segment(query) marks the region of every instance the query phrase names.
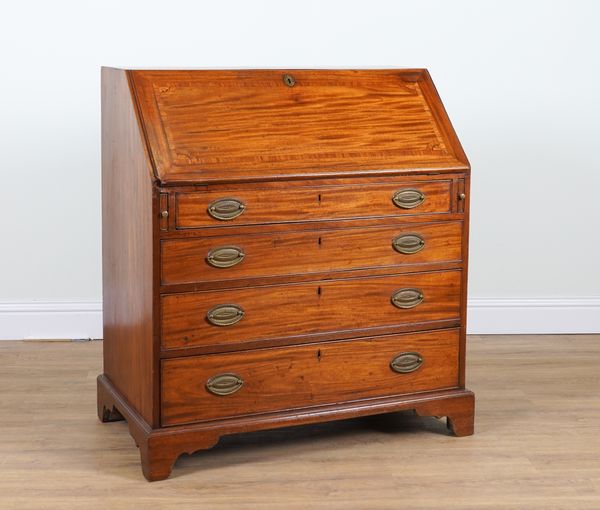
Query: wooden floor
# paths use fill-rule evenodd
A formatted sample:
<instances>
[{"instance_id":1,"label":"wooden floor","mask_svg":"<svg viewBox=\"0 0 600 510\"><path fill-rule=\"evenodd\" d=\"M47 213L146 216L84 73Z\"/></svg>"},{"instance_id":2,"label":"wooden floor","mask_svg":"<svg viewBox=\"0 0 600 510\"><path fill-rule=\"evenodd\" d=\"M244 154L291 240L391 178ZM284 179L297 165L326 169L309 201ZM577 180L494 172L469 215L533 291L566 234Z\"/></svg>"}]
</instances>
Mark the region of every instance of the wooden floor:
<instances>
[{"instance_id":1,"label":"wooden floor","mask_svg":"<svg viewBox=\"0 0 600 510\"><path fill-rule=\"evenodd\" d=\"M514 336L470 337L468 385L477 395L476 435L460 439L446 435L444 424L434 418L422 419L407 413L224 438L213 450L179 458L170 480L150 484L144 480L140 469L138 452L123 422L100 424L95 415L95 378L101 370L101 342L76 343L0 342L0 509L9 509L210 509L439 509L591 509L600 510L600 336Z\"/></svg>"}]
</instances>

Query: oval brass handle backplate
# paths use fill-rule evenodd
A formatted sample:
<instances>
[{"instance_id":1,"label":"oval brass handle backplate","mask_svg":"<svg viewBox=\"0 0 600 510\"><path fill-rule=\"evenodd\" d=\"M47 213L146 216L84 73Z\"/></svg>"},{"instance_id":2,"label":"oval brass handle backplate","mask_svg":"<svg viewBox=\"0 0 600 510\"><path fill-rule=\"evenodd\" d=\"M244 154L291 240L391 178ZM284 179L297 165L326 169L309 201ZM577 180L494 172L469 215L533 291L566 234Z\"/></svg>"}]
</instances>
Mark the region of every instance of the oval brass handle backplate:
<instances>
[{"instance_id":1,"label":"oval brass handle backplate","mask_svg":"<svg viewBox=\"0 0 600 510\"><path fill-rule=\"evenodd\" d=\"M394 357L390 363L391 369L398 373L409 373L414 371L418 369L423 363L423 359L421 355L417 352L403 352Z\"/></svg>"},{"instance_id":2,"label":"oval brass handle backplate","mask_svg":"<svg viewBox=\"0 0 600 510\"><path fill-rule=\"evenodd\" d=\"M411 209L417 207L423 203L425 199L425 195L420 191L416 189L404 189L397 192L393 195L392 200L395 205L400 208L407 209Z\"/></svg>"},{"instance_id":3,"label":"oval brass handle backplate","mask_svg":"<svg viewBox=\"0 0 600 510\"><path fill-rule=\"evenodd\" d=\"M402 234L393 239L392 244L393 248L398 252L404 254L413 254L418 252L422 250L425 246L425 242L423 238L418 234Z\"/></svg>"},{"instance_id":4,"label":"oval brass handle backplate","mask_svg":"<svg viewBox=\"0 0 600 510\"><path fill-rule=\"evenodd\" d=\"M424 296L421 290L413 288L405 288L397 291L392 295L391 301L393 305L399 308L404 309L408 309L413 308L419 305L423 300Z\"/></svg>"},{"instance_id":5,"label":"oval brass handle backplate","mask_svg":"<svg viewBox=\"0 0 600 510\"><path fill-rule=\"evenodd\" d=\"M240 306L233 304L220 304L210 309L206 315L208 321L212 324L218 326L229 326L241 321L245 314L244 311Z\"/></svg>"},{"instance_id":6,"label":"oval brass handle backplate","mask_svg":"<svg viewBox=\"0 0 600 510\"><path fill-rule=\"evenodd\" d=\"M243 386L244 382L242 378L235 374L231 373L225 373L216 375L208 379L206 383L206 389L213 394L223 396L232 394L238 391Z\"/></svg>"},{"instance_id":7,"label":"oval brass handle backplate","mask_svg":"<svg viewBox=\"0 0 600 510\"><path fill-rule=\"evenodd\" d=\"M209 251L206 259L209 265L218 268L226 268L234 266L241 262L244 259L245 255L244 251L240 248L236 246L222 246Z\"/></svg>"},{"instance_id":8,"label":"oval brass handle backplate","mask_svg":"<svg viewBox=\"0 0 600 510\"><path fill-rule=\"evenodd\" d=\"M207 210L210 216L219 220L231 220L241 215L245 209L245 204L240 200L233 198L223 198L213 202L209 205Z\"/></svg>"}]
</instances>

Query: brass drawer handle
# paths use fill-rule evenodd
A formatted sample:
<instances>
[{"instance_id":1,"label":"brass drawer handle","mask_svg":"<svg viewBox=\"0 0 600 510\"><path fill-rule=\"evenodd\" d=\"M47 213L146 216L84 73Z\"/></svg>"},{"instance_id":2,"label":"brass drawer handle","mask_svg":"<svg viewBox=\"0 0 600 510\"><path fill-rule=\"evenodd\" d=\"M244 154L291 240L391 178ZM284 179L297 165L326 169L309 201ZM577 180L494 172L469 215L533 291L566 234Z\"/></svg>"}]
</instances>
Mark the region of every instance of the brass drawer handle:
<instances>
[{"instance_id":1,"label":"brass drawer handle","mask_svg":"<svg viewBox=\"0 0 600 510\"><path fill-rule=\"evenodd\" d=\"M398 252L404 254L413 254L418 252L422 250L425 246L425 240L418 234L402 234L393 239L392 244L393 248Z\"/></svg>"},{"instance_id":2,"label":"brass drawer handle","mask_svg":"<svg viewBox=\"0 0 600 510\"><path fill-rule=\"evenodd\" d=\"M232 394L238 391L243 386L244 382L242 378L232 373L225 373L216 375L208 379L206 383L206 389L210 392L216 395L223 396Z\"/></svg>"},{"instance_id":3,"label":"brass drawer handle","mask_svg":"<svg viewBox=\"0 0 600 510\"><path fill-rule=\"evenodd\" d=\"M209 265L218 268L228 268L237 265L244 259L245 255L244 251L240 248L236 246L222 246L209 251L206 259Z\"/></svg>"},{"instance_id":4,"label":"brass drawer handle","mask_svg":"<svg viewBox=\"0 0 600 510\"><path fill-rule=\"evenodd\" d=\"M419 305L423 300L424 296L421 290L413 288L405 288L397 291L392 295L391 301L393 305L399 308L404 309L408 309L413 308Z\"/></svg>"},{"instance_id":5,"label":"brass drawer handle","mask_svg":"<svg viewBox=\"0 0 600 510\"><path fill-rule=\"evenodd\" d=\"M234 198L222 198L211 203L207 208L209 215L218 220L231 220L241 215L244 211L246 206L242 201Z\"/></svg>"},{"instance_id":6,"label":"brass drawer handle","mask_svg":"<svg viewBox=\"0 0 600 510\"><path fill-rule=\"evenodd\" d=\"M417 207L423 203L425 199L425 194L420 191L416 189L404 189L399 191L394 194L392 200L395 205L400 208L407 209L411 209Z\"/></svg>"},{"instance_id":7,"label":"brass drawer handle","mask_svg":"<svg viewBox=\"0 0 600 510\"><path fill-rule=\"evenodd\" d=\"M212 308L208 311L206 316L208 321L212 324L218 326L229 326L235 324L241 320L245 315L244 311L240 306L233 304L221 304Z\"/></svg>"},{"instance_id":8,"label":"brass drawer handle","mask_svg":"<svg viewBox=\"0 0 600 510\"><path fill-rule=\"evenodd\" d=\"M392 370L398 373L409 373L417 370L423 363L423 359L421 355L417 352L403 352L394 357L390 363L390 366Z\"/></svg>"}]
</instances>

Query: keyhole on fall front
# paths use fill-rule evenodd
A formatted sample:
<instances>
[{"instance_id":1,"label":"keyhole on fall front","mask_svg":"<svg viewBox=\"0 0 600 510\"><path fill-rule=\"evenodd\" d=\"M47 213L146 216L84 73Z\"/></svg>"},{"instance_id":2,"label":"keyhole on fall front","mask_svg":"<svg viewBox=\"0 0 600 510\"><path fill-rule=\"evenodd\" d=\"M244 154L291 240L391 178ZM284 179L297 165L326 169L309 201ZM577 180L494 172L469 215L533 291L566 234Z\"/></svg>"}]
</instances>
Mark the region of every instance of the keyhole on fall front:
<instances>
[{"instance_id":1,"label":"keyhole on fall front","mask_svg":"<svg viewBox=\"0 0 600 510\"><path fill-rule=\"evenodd\" d=\"M320 348L317 352L317 358L320 363L321 357L321 351Z\"/></svg>"}]
</instances>

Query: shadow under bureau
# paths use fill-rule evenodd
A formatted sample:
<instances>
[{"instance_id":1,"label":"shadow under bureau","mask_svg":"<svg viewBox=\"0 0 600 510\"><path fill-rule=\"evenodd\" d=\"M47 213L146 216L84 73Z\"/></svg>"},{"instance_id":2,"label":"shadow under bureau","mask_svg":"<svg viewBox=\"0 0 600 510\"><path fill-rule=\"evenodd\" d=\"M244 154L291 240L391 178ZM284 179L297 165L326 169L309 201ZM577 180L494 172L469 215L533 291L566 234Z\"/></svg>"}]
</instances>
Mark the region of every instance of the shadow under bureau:
<instances>
[{"instance_id":1,"label":"shadow under bureau","mask_svg":"<svg viewBox=\"0 0 600 510\"><path fill-rule=\"evenodd\" d=\"M178 455L214 446L222 435L411 409L422 415L447 417L449 428L458 436L473 433L474 395L465 388L465 338L469 191L469 165L427 70L300 70L162 71L102 69L102 153L104 372L98 379L98 410L101 421L125 419L140 451L144 475L151 481L167 478Z\"/></svg>"}]
</instances>

